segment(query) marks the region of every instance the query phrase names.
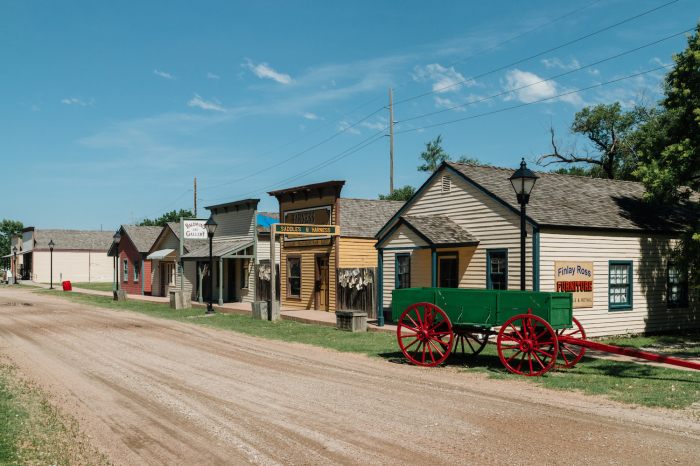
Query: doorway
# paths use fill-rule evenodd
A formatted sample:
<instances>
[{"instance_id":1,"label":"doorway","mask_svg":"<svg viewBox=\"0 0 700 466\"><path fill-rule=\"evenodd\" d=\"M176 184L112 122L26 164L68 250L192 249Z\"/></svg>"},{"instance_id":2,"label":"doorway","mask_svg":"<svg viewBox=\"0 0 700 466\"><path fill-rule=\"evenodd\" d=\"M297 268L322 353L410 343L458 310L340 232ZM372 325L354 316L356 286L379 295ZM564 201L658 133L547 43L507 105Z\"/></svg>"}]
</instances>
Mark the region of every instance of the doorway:
<instances>
[{"instance_id":1,"label":"doorway","mask_svg":"<svg viewBox=\"0 0 700 466\"><path fill-rule=\"evenodd\" d=\"M329 273L329 255L317 255L315 258L316 277L315 304L315 309L318 310L329 311L329 290L330 286Z\"/></svg>"},{"instance_id":2,"label":"doorway","mask_svg":"<svg viewBox=\"0 0 700 466\"><path fill-rule=\"evenodd\" d=\"M226 259L227 263L227 277L228 275L227 283L227 287L228 293L227 297L229 302L237 302L236 295L235 277L236 277L235 271L236 267L235 268L236 260L234 259Z\"/></svg>"},{"instance_id":3,"label":"doorway","mask_svg":"<svg viewBox=\"0 0 700 466\"><path fill-rule=\"evenodd\" d=\"M166 278L166 264L161 262L160 267L160 296L165 296Z\"/></svg>"},{"instance_id":4,"label":"doorway","mask_svg":"<svg viewBox=\"0 0 700 466\"><path fill-rule=\"evenodd\" d=\"M445 288L458 288L459 283L458 268L458 260L457 253L449 253L447 254L438 255L437 259L438 265L438 287Z\"/></svg>"}]
</instances>

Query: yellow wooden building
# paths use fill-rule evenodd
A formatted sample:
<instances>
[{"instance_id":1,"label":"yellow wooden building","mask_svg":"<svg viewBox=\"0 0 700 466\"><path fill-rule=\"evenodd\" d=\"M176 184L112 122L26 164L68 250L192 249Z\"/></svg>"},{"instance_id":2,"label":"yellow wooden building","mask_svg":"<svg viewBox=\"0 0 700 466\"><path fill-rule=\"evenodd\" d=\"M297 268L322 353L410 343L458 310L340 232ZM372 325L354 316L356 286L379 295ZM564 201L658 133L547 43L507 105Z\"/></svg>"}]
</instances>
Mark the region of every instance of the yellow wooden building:
<instances>
[{"instance_id":1,"label":"yellow wooden building","mask_svg":"<svg viewBox=\"0 0 700 466\"><path fill-rule=\"evenodd\" d=\"M268 193L279 201L279 214L281 223L336 225L340 227L340 235L335 237L302 237L286 234L280 241L280 271L281 307L334 311L338 308L336 299L337 281L337 269L342 268L361 268L378 267L374 235L403 204L402 202L344 198L340 194L346 181L330 181L275 191Z\"/></svg>"}]
</instances>

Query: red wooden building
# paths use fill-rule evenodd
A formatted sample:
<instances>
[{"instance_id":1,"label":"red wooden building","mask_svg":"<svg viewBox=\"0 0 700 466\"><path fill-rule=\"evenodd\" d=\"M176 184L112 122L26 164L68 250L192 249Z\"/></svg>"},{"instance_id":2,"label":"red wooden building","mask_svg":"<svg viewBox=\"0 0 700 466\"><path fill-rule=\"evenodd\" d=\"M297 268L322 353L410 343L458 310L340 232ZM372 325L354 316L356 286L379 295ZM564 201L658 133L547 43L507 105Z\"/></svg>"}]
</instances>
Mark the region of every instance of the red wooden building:
<instances>
[{"instance_id":1,"label":"red wooden building","mask_svg":"<svg viewBox=\"0 0 700 466\"><path fill-rule=\"evenodd\" d=\"M121 240L116 249L114 242L107 254L111 257L117 255L117 267L116 276L119 281L120 287L129 294L151 295L151 262L146 259L149 251L163 230L161 226L136 226L122 225L119 230Z\"/></svg>"}]
</instances>

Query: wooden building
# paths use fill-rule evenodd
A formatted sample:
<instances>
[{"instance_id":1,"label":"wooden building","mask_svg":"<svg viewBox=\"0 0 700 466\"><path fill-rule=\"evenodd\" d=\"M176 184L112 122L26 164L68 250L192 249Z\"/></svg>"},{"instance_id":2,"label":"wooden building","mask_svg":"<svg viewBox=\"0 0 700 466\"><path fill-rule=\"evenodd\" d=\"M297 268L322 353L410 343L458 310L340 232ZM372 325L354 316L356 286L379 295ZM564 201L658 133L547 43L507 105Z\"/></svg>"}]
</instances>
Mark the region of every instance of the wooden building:
<instances>
[{"instance_id":1,"label":"wooden building","mask_svg":"<svg viewBox=\"0 0 700 466\"><path fill-rule=\"evenodd\" d=\"M281 260L280 265L281 307L334 311L338 308L336 298L338 269L354 267L377 267L377 260L374 236L380 227L402 206L402 202L344 198L340 197L345 181L330 181L280 190L267 193L276 197L279 203L279 216L281 223L331 225L340 226L340 237L300 237L292 235L284 235L280 243Z\"/></svg>"},{"instance_id":2,"label":"wooden building","mask_svg":"<svg viewBox=\"0 0 700 466\"><path fill-rule=\"evenodd\" d=\"M148 253L156 240L160 235L164 227L154 226L140 226L122 225L118 230L122 238L116 248L113 242L107 254L108 258L117 255L117 267L116 276L121 288L129 294L151 295L152 291L151 274L151 262L147 260Z\"/></svg>"},{"instance_id":3,"label":"wooden building","mask_svg":"<svg viewBox=\"0 0 700 466\"><path fill-rule=\"evenodd\" d=\"M698 221L696 214L685 206L650 205L643 201L644 188L640 183L579 177L549 173L537 173L538 177L527 208L526 277L527 290L574 291L574 313L590 336L638 333L700 327L700 318L695 300L688 298L687 287L682 283L669 258L680 231L690 222ZM441 165L406 204L376 234L379 264L382 271L382 307L386 316L391 307L391 291L398 288L428 286L486 289L520 289L520 208L508 179L515 170L446 162Z\"/></svg>"}]
</instances>

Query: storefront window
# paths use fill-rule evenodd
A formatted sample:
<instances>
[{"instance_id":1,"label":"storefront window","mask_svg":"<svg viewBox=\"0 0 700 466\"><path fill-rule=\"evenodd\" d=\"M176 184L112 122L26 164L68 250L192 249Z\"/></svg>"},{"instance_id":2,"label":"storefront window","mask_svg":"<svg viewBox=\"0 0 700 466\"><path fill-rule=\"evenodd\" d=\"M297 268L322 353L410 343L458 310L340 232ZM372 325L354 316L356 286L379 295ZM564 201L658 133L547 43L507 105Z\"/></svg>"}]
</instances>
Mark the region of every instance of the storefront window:
<instances>
[{"instance_id":1,"label":"storefront window","mask_svg":"<svg viewBox=\"0 0 700 466\"><path fill-rule=\"evenodd\" d=\"M627 310L632 309L632 287L631 283L632 277L632 261L610 261L609 266L609 302L610 310Z\"/></svg>"},{"instance_id":2,"label":"storefront window","mask_svg":"<svg viewBox=\"0 0 700 466\"><path fill-rule=\"evenodd\" d=\"M138 282L139 280L139 276L140 272L139 267L139 261L140 260L136 259L134 261L134 282Z\"/></svg>"},{"instance_id":3,"label":"storefront window","mask_svg":"<svg viewBox=\"0 0 700 466\"><path fill-rule=\"evenodd\" d=\"M395 288L397 289L410 288L410 254L396 254L396 275Z\"/></svg>"},{"instance_id":4,"label":"storefront window","mask_svg":"<svg viewBox=\"0 0 700 466\"><path fill-rule=\"evenodd\" d=\"M300 258L288 258L288 293L290 297L301 297L301 268L300 264L301 260Z\"/></svg>"},{"instance_id":5,"label":"storefront window","mask_svg":"<svg viewBox=\"0 0 700 466\"><path fill-rule=\"evenodd\" d=\"M507 250L489 250L487 253L487 289L502 290L507 290Z\"/></svg>"},{"instance_id":6,"label":"storefront window","mask_svg":"<svg viewBox=\"0 0 700 466\"><path fill-rule=\"evenodd\" d=\"M682 279L680 274L673 264L669 263L668 265L667 294L668 307L686 307L688 304L688 300L687 283Z\"/></svg>"},{"instance_id":7,"label":"storefront window","mask_svg":"<svg viewBox=\"0 0 700 466\"><path fill-rule=\"evenodd\" d=\"M124 259L123 262L123 280L124 282L128 282L128 259Z\"/></svg>"}]
</instances>

